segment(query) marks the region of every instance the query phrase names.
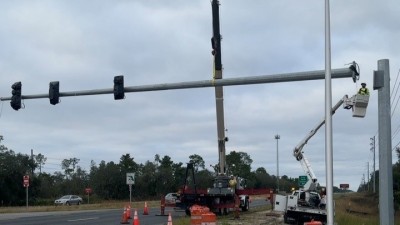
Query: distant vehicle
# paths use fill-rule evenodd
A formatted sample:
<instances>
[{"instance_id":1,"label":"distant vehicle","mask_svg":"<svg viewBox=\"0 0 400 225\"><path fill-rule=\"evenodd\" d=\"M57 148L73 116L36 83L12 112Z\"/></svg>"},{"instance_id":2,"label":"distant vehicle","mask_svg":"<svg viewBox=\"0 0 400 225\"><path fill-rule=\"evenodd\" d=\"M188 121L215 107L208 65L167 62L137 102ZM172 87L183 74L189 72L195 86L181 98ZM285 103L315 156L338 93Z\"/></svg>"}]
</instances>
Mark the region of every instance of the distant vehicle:
<instances>
[{"instance_id":1,"label":"distant vehicle","mask_svg":"<svg viewBox=\"0 0 400 225\"><path fill-rule=\"evenodd\" d=\"M175 203L180 202L179 197L177 193L168 193L165 197L165 203L168 204L177 204Z\"/></svg>"},{"instance_id":2,"label":"distant vehicle","mask_svg":"<svg viewBox=\"0 0 400 225\"><path fill-rule=\"evenodd\" d=\"M76 195L66 195L62 197L56 200L55 200L54 204L57 206L58 205L74 205L72 204L80 205L82 202L82 198Z\"/></svg>"}]
</instances>

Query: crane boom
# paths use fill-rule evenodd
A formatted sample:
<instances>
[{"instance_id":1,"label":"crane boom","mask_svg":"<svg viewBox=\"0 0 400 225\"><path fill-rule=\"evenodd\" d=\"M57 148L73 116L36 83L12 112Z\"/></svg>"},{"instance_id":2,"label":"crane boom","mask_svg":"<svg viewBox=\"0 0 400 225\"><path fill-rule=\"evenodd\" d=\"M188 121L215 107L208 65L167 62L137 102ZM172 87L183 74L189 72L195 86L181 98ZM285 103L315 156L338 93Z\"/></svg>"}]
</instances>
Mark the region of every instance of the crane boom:
<instances>
[{"instance_id":1,"label":"crane boom","mask_svg":"<svg viewBox=\"0 0 400 225\"><path fill-rule=\"evenodd\" d=\"M219 173L222 174L226 173L226 155L225 142L228 140L225 136L224 112L223 99L223 86L215 86L216 111L217 126L218 144L219 166ZM213 35L211 39L212 49L212 53L214 57L213 68L213 79L222 79L221 41L220 27L219 16L219 0L213 0L211 4L212 4L212 15Z\"/></svg>"}]
</instances>

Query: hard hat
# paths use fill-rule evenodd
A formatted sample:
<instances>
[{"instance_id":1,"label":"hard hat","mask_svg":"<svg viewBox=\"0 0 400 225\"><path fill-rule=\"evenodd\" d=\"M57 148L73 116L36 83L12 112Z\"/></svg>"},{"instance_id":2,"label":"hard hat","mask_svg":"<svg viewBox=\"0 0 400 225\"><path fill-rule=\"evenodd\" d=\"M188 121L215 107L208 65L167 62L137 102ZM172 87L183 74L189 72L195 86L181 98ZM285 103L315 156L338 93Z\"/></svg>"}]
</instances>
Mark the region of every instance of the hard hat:
<instances>
[{"instance_id":1,"label":"hard hat","mask_svg":"<svg viewBox=\"0 0 400 225\"><path fill-rule=\"evenodd\" d=\"M361 83L362 86L365 86L367 84L365 83Z\"/></svg>"}]
</instances>

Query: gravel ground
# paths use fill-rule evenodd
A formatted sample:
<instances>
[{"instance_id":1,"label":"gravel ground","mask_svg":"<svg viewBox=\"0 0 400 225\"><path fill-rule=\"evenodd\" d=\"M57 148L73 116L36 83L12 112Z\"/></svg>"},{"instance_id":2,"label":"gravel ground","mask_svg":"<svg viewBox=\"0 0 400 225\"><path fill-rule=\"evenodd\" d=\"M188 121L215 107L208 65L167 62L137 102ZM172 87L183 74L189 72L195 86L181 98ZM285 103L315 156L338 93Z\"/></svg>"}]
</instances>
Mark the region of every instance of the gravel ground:
<instances>
[{"instance_id":1,"label":"gravel ground","mask_svg":"<svg viewBox=\"0 0 400 225\"><path fill-rule=\"evenodd\" d=\"M242 214L239 219L232 219L220 222L217 222L217 225L282 225L284 224L283 219L283 214L274 212L270 210L266 210L268 211L263 211L259 212Z\"/></svg>"}]
</instances>

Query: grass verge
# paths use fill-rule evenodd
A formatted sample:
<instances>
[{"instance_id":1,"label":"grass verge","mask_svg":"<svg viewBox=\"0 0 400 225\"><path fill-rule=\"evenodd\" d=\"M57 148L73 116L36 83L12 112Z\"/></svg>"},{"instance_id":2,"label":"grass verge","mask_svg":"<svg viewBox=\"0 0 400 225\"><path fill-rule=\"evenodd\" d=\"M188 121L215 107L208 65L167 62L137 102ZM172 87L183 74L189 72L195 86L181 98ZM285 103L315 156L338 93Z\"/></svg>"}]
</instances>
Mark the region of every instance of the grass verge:
<instances>
[{"instance_id":1,"label":"grass verge","mask_svg":"<svg viewBox=\"0 0 400 225\"><path fill-rule=\"evenodd\" d=\"M378 194L364 193L347 193L345 194L340 194L335 196L335 220L338 225L379 225L379 209L378 207L379 203ZM396 212L395 217L395 225L400 225L400 214Z\"/></svg>"},{"instance_id":2,"label":"grass verge","mask_svg":"<svg viewBox=\"0 0 400 225\"><path fill-rule=\"evenodd\" d=\"M35 212L41 212L64 211L70 211L85 210L108 209L122 209L129 204L129 202L123 201L105 201L105 202L93 204L89 204L73 205L69 206L65 205L57 206L51 205L53 206L39 206L19 207L0 207L0 213L12 213ZM131 208L144 209L145 200L140 202L132 202ZM160 201L147 201L148 207L160 207Z\"/></svg>"}]
</instances>

